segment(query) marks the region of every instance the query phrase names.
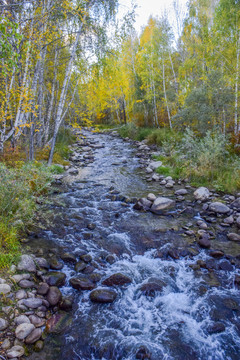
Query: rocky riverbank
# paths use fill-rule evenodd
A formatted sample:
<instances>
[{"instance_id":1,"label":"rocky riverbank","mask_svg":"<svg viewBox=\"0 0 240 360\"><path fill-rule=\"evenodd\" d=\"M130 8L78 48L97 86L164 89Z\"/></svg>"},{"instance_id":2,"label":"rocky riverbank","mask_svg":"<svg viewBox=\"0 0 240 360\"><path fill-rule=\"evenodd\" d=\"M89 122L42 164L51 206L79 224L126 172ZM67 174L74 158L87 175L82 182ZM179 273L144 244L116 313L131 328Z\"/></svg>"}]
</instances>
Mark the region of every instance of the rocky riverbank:
<instances>
[{"instance_id":1,"label":"rocky riverbank","mask_svg":"<svg viewBox=\"0 0 240 360\"><path fill-rule=\"evenodd\" d=\"M44 249L35 246L22 256L19 263L12 267L8 275L0 276L1 311L0 316L0 355L7 359L23 359L33 352L41 351L49 334L60 334L71 326L75 311L74 298L76 292L87 295L84 302L103 304L116 302L126 289L134 283L134 279L123 271L107 272L108 268L120 257L119 244L108 244L108 251L100 254L89 253L82 248L79 241L79 247L71 252L65 250L64 246L60 245L53 247L49 245ZM171 178L158 175L155 170L163 164L152 159L158 149L148 146L143 142L136 142L124 139L137 149L135 155L138 159L142 175L149 184L154 184L155 191L146 193L141 198L127 197L115 190L114 186L110 187L106 198L108 202L116 202L117 211L114 215L115 220L128 208L148 214L155 219L166 219L169 228L164 229L174 238L176 233L178 243L174 240L164 247L148 238L141 240L141 252L154 248L153 259L171 260L192 259L190 266L197 276L204 276L207 284L201 288L202 295L207 291L207 287L234 286L238 289L240 285L240 276L234 272L240 268L240 194L221 196L212 189L191 187L186 179L175 181ZM82 180L84 172L88 177L88 166L94 162L95 152L105 147L104 141L100 143L92 138L80 138L72 147L71 164L63 175L55 175L55 183L61 186L70 187ZM164 291L167 286L166 282L158 279L149 279L137 288L137 293L152 298ZM73 233L85 242L90 242L98 225L94 222L86 222L79 214L75 214L76 221L84 226L80 234ZM209 334L225 332L225 325L221 317L216 316L208 328ZM136 358L151 358L151 352L142 345L136 351ZM227 303L228 309L234 312L239 310L235 300L230 298ZM66 295L65 286L72 287L72 296ZM234 277L218 276L221 271L227 274L235 273ZM203 248L206 254L204 260L198 257ZM122 164L127 167L128 159L122 158ZM180 225L176 228L173 224L177 218ZM113 139L119 135L114 132L110 132ZM59 222L59 233L64 230ZM35 359L37 355L33 354L30 359ZM102 222L107 226L106 219ZM93 194L89 193L89 199Z\"/></svg>"}]
</instances>

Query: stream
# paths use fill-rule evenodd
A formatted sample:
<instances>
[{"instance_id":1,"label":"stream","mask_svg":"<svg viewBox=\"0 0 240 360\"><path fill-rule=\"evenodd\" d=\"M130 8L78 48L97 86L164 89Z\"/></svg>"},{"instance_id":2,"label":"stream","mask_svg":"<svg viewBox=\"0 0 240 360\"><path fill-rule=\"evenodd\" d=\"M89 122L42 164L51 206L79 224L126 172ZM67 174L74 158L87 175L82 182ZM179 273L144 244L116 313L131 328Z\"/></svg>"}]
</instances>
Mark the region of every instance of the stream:
<instances>
[{"instance_id":1,"label":"stream","mask_svg":"<svg viewBox=\"0 0 240 360\"><path fill-rule=\"evenodd\" d=\"M240 291L234 284L234 276L240 272L238 266L232 265L230 269L215 268L216 260L210 257L208 251L200 249L193 237L184 235L184 228L191 228L200 217L198 206L194 207L188 212L182 212L187 202L179 202L173 210L165 216L160 216L147 212L133 210L133 198L147 197L148 192L174 198L174 191L160 186L158 182L147 182L145 171L139 167L139 159L136 155L137 151L131 143L107 134L97 134L86 133L88 143L104 145L93 149L94 159L90 156L86 166L79 166L79 174L69 178L64 192L55 197L53 225L48 229L42 231L27 244L34 250L41 248L47 253L70 252L78 258L83 254L90 254L92 259L83 272L85 277L96 275L96 288L105 288L100 282L115 273L121 273L131 278L131 282L122 286L112 287L118 296L113 303L106 304L94 303L89 300L90 290L74 290L68 280L75 275L74 264L66 263L61 271L67 274L67 282L61 289L64 295L74 297L72 324L60 334L49 336L40 355L31 355L31 359L64 360L129 360L138 359L167 360L223 360L240 358L240 322L239 317ZM219 236L214 241L215 249L221 248L230 258L240 252L239 244L232 243ZM191 265L196 264L197 260L208 262L214 261L212 272L205 268L192 269ZM159 288L143 292L148 283L159 284ZM192 200L190 196L185 198L190 204ZM178 185L174 190L182 187Z\"/></svg>"}]
</instances>

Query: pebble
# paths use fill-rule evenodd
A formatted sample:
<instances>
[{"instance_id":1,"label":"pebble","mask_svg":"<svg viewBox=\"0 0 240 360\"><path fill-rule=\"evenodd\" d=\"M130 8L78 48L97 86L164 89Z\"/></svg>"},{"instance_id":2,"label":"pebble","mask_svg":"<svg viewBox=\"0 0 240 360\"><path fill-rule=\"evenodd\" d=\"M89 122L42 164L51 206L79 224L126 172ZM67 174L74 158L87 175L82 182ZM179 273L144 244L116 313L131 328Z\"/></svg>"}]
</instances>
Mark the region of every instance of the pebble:
<instances>
[{"instance_id":1,"label":"pebble","mask_svg":"<svg viewBox=\"0 0 240 360\"><path fill-rule=\"evenodd\" d=\"M5 330L8 326L8 321L2 318L0 318L0 331L1 331Z\"/></svg>"},{"instance_id":2,"label":"pebble","mask_svg":"<svg viewBox=\"0 0 240 360\"><path fill-rule=\"evenodd\" d=\"M10 349L7 351L7 357L10 359L19 358L24 355L25 351L23 347L18 345L17 345L15 346L14 346Z\"/></svg>"},{"instance_id":3,"label":"pebble","mask_svg":"<svg viewBox=\"0 0 240 360\"><path fill-rule=\"evenodd\" d=\"M18 325L15 331L15 335L17 339L22 340L26 338L35 328L33 324L29 323L23 323L19 325Z\"/></svg>"}]
</instances>

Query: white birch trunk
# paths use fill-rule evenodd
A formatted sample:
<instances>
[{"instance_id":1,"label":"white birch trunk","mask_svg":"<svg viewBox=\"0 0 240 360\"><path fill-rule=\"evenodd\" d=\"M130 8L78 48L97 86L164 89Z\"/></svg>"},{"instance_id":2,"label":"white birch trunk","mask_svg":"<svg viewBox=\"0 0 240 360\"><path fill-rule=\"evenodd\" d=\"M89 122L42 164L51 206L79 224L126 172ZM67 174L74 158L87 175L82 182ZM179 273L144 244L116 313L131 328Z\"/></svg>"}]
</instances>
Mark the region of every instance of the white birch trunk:
<instances>
[{"instance_id":1,"label":"white birch trunk","mask_svg":"<svg viewBox=\"0 0 240 360\"><path fill-rule=\"evenodd\" d=\"M164 93L165 101L167 109L169 124L171 130L172 128L171 117L169 108L168 103L168 101L166 91L165 76L165 69L164 60L163 62L163 85Z\"/></svg>"}]
</instances>

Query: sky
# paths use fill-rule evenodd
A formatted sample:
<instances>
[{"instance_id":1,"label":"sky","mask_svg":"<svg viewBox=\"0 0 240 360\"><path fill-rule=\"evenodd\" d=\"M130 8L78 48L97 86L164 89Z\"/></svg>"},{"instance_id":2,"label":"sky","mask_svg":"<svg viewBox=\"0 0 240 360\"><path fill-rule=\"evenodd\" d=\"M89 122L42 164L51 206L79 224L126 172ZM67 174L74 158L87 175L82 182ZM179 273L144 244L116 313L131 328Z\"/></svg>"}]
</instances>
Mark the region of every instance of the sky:
<instances>
[{"instance_id":1,"label":"sky","mask_svg":"<svg viewBox=\"0 0 240 360\"><path fill-rule=\"evenodd\" d=\"M134 0L132 1L138 5L138 7L136 10L136 15L137 13L136 19L135 28L139 34L142 27L146 25L150 16L151 15L160 17L165 11L169 14L169 19L171 24L175 27L177 27L176 22L176 18L175 14L173 10L173 0ZM131 6L132 0L119 0L120 6L120 13L124 13L129 8L130 10ZM182 13L186 12L187 7L186 6L188 0L178 0Z\"/></svg>"}]
</instances>

